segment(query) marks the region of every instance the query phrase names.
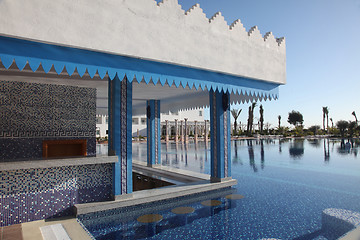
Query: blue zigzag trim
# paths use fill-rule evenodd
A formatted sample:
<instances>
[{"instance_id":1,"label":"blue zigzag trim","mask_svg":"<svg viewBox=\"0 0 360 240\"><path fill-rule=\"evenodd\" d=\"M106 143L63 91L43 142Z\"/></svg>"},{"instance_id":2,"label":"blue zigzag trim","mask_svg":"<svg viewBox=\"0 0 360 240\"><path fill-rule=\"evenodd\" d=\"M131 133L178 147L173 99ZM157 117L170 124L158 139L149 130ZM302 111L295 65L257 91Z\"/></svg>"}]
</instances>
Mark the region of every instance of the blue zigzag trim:
<instances>
[{"instance_id":1,"label":"blue zigzag trim","mask_svg":"<svg viewBox=\"0 0 360 240\"><path fill-rule=\"evenodd\" d=\"M148 84L150 82L163 85L167 84L170 86L174 85L178 88L179 86L205 90L205 88L210 91L211 89L221 91L237 94L273 99L277 99L279 93L278 88L279 84L257 80L216 72L147 60L81 49L36 42L8 37L0 36L0 60L7 70L14 62L19 70L23 70L27 63L34 72L38 70L40 65L47 74L53 66L58 75L65 70L70 77L76 70L81 77L87 72L92 79L96 73L103 79L107 73L110 79L114 79L116 75L121 79L126 75L130 82L135 79L139 82L143 80Z\"/></svg>"}]
</instances>

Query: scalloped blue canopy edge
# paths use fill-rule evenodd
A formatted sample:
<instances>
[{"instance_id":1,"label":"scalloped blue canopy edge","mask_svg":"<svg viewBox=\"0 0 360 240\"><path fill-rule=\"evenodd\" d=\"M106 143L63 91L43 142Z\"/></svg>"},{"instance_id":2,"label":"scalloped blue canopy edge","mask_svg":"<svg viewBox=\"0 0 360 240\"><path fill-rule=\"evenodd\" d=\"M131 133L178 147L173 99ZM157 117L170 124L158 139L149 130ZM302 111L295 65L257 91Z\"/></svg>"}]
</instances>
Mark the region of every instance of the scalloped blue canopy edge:
<instances>
[{"instance_id":1,"label":"scalloped blue canopy edge","mask_svg":"<svg viewBox=\"0 0 360 240\"><path fill-rule=\"evenodd\" d=\"M121 79L125 74L131 82L135 78L138 82L143 79L148 84L151 79L153 84L159 84L163 85L167 82L169 86L174 85L178 88L179 86L205 90L205 88L237 94L245 94L251 96L265 96L271 99L277 99L279 94L279 84L273 83L222 73L165 63L100 52L55 45L8 37L0 36L0 60L7 70L14 62L19 70L23 70L27 63L34 72L38 70L40 65L47 74L53 66L58 75L65 70L70 77L76 70L81 77L87 72L92 79L97 72L102 80L107 74L111 80L117 75Z\"/></svg>"}]
</instances>

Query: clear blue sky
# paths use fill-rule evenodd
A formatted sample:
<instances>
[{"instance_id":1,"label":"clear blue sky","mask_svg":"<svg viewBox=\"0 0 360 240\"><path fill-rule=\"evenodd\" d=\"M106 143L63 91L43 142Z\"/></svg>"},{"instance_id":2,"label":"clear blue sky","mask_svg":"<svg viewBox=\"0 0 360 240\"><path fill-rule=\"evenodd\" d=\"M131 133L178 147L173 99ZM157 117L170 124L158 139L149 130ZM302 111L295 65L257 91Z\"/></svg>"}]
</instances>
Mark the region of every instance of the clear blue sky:
<instances>
[{"instance_id":1,"label":"clear blue sky","mask_svg":"<svg viewBox=\"0 0 360 240\"><path fill-rule=\"evenodd\" d=\"M178 0L185 11L196 3L200 4L209 19L216 11L220 11L229 25L236 19L240 19L247 31L256 24L263 35L269 31L273 32L274 37L286 37L287 59L287 84L280 87L280 100L263 102L265 122L271 123L273 127L277 126L277 116L282 115L282 125L288 125L287 121L288 113L292 110L300 111L304 117L304 125L308 127L315 124L322 126L322 106L329 106L329 115L335 122L339 120L355 120L351 114L355 110L360 120L360 0L305 0L299 1L288 0ZM249 104L234 106L243 109L239 120L246 123L247 111ZM255 111L255 117L259 117L258 106Z\"/></svg>"}]
</instances>

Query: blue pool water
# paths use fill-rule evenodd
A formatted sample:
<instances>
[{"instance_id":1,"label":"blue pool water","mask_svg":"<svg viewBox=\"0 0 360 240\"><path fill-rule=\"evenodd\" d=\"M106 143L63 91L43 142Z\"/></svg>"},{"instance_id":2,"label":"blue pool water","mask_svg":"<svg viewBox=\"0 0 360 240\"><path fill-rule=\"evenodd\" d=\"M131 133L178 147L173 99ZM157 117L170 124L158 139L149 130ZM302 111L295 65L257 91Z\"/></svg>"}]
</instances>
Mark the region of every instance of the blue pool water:
<instances>
[{"instance_id":1,"label":"blue pool water","mask_svg":"<svg viewBox=\"0 0 360 240\"><path fill-rule=\"evenodd\" d=\"M80 220L96 239L257 239L268 238L291 239L333 239L321 230L321 212L327 208L340 208L360 212L360 159L358 155L359 145L355 142L353 148L342 149L339 140L322 139L318 140L277 140L240 140L232 142L232 177L238 180L234 193L243 195L244 199L236 200L229 200L225 198L226 192L220 192L207 196L198 196L193 199L178 199L172 203L165 209L158 206L166 203L150 205L146 208L118 212L114 211L95 215L80 216ZM162 145L162 164L164 165L208 174L210 170L210 152L204 143L185 145L179 144ZM152 229L136 221L137 217L149 213L154 213L163 215L163 220ZM170 211L176 206L192 206L196 211L188 216L187 223ZM146 162L146 143L133 143L133 159ZM205 207L200 203L205 199L216 199L222 202L220 206L212 208Z\"/></svg>"}]
</instances>

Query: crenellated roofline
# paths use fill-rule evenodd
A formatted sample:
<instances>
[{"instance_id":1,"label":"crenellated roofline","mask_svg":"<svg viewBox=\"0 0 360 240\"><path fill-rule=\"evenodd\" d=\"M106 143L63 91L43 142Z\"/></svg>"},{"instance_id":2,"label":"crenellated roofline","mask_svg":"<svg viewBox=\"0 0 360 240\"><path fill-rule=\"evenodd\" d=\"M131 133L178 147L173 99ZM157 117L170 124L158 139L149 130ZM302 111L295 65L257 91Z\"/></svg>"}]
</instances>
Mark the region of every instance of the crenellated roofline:
<instances>
[{"instance_id":1,"label":"crenellated roofline","mask_svg":"<svg viewBox=\"0 0 360 240\"><path fill-rule=\"evenodd\" d=\"M185 12L176 0L164 0L158 3L154 0L109 0L105 1L85 0L72 1L68 0L49 1L45 5L42 0L2 0L0 4L0 35L29 39L37 41L128 56L218 72L264 81L282 84L286 84L286 45L285 38L275 38L271 32L262 35L256 25L247 32L240 20L233 21L229 26L220 12L215 13L209 20L198 3Z\"/></svg>"}]
</instances>

